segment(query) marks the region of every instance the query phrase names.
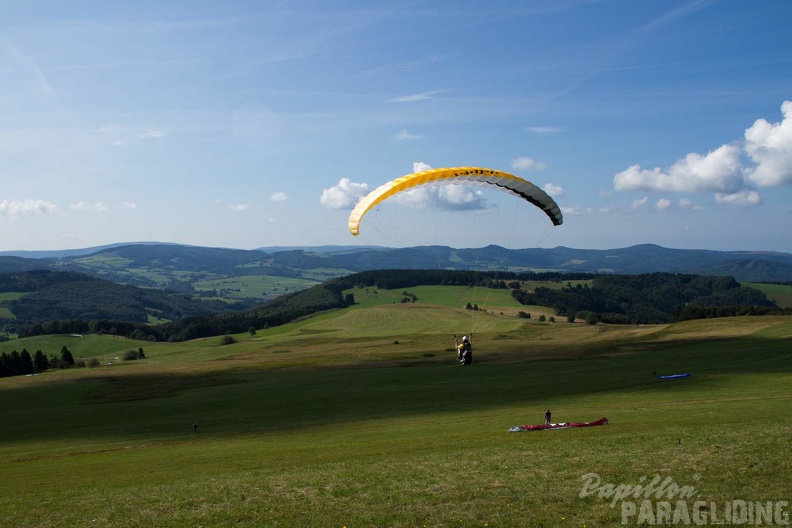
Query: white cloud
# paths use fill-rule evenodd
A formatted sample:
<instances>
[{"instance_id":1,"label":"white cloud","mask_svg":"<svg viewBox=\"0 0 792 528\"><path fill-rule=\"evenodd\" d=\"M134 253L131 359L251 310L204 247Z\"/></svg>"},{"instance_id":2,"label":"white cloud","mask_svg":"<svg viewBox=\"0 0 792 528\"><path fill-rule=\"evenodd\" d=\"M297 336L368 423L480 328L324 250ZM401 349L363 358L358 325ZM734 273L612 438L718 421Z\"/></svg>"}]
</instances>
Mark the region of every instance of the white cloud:
<instances>
[{"instance_id":1,"label":"white cloud","mask_svg":"<svg viewBox=\"0 0 792 528\"><path fill-rule=\"evenodd\" d=\"M524 130L537 134L552 134L560 132L562 129L557 127L539 126L529 126L524 128L523 126Z\"/></svg>"},{"instance_id":2,"label":"white cloud","mask_svg":"<svg viewBox=\"0 0 792 528\"><path fill-rule=\"evenodd\" d=\"M137 206L136 203L132 202L124 202L121 207L123 209L128 210L132 210L136 209Z\"/></svg>"},{"instance_id":3,"label":"white cloud","mask_svg":"<svg viewBox=\"0 0 792 528\"><path fill-rule=\"evenodd\" d=\"M425 209L432 207L439 210L460 211L487 210L488 206L484 193L480 190L464 185L455 185L425 185L410 189L394 195L391 199L395 202L406 204L416 209Z\"/></svg>"},{"instance_id":4,"label":"white cloud","mask_svg":"<svg viewBox=\"0 0 792 528\"><path fill-rule=\"evenodd\" d=\"M656 202L655 207L658 210L663 211L668 209L671 207L672 203L669 199L661 198Z\"/></svg>"},{"instance_id":5,"label":"white cloud","mask_svg":"<svg viewBox=\"0 0 792 528\"><path fill-rule=\"evenodd\" d=\"M734 193L728 194L720 193L716 193L715 198L716 203L721 204L741 206L748 206L760 204L762 200L757 191L747 189Z\"/></svg>"},{"instance_id":6,"label":"white cloud","mask_svg":"<svg viewBox=\"0 0 792 528\"><path fill-rule=\"evenodd\" d=\"M601 190L599 192L599 195L604 197L613 195L613 191Z\"/></svg>"},{"instance_id":7,"label":"white cloud","mask_svg":"<svg viewBox=\"0 0 792 528\"><path fill-rule=\"evenodd\" d=\"M645 170L638 165L634 165L614 176L614 188L618 191L632 191L636 190L672 192L701 192L712 191L729 193L739 191L744 185L744 170L740 162L740 150L738 146L724 145L704 156L696 153L689 153L685 158L674 163L665 174L660 168Z\"/></svg>"},{"instance_id":8,"label":"white cloud","mask_svg":"<svg viewBox=\"0 0 792 528\"><path fill-rule=\"evenodd\" d=\"M606 207L600 207L597 211L604 214L608 214L612 212L614 210L610 207L604 206Z\"/></svg>"},{"instance_id":9,"label":"white cloud","mask_svg":"<svg viewBox=\"0 0 792 528\"><path fill-rule=\"evenodd\" d=\"M156 129L146 129L142 131L136 130L133 127L111 124L102 126L97 130L107 144L115 146L124 146L132 144L139 141L144 141L150 139L161 139L167 135L166 132Z\"/></svg>"},{"instance_id":10,"label":"white cloud","mask_svg":"<svg viewBox=\"0 0 792 528\"><path fill-rule=\"evenodd\" d=\"M642 197L644 198L634 200L631 204L630 208L633 209L637 209L642 207L646 205L647 204L649 199L648 196Z\"/></svg>"},{"instance_id":11,"label":"white cloud","mask_svg":"<svg viewBox=\"0 0 792 528\"><path fill-rule=\"evenodd\" d=\"M364 183L357 183L353 182L347 178L342 178L337 185L328 189L324 189L320 198L321 205L331 209L338 209L351 208L364 196L368 193L368 184Z\"/></svg>"},{"instance_id":12,"label":"white cloud","mask_svg":"<svg viewBox=\"0 0 792 528\"><path fill-rule=\"evenodd\" d=\"M407 130L401 130L392 136L393 139L397 141L411 141L415 140L422 139L422 136L417 135L409 133Z\"/></svg>"},{"instance_id":13,"label":"white cloud","mask_svg":"<svg viewBox=\"0 0 792 528\"><path fill-rule=\"evenodd\" d=\"M482 210L487 208L486 200L483 194L480 190L474 190L467 186L463 185L445 185L437 188L437 195L440 207L452 210Z\"/></svg>"},{"instance_id":14,"label":"white cloud","mask_svg":"<svg viewBox=\"0 0 792 528\"><path fill-rule=\"evenodd\" d=\"M240 203L238 204L230 204L228 207L229 210L236 212L240 212L244 211L248 209L248 204Z\"/></svg>"},{"instance_id":15,"label":"white cloud","mask_svg":"<svg viewBox=\"0 0 792 528\"><path fill-rule=\"evenodd\" d=\"M38 216L56 213L57 206L46 201L40 200L26 199L28 200L6 200L0 201L0 214L8 216Z\"/></svg>"},{"instance_id":16,"label":"white cloud","mask_svg":"<svg viewBox=\"0 0 792 528\"><path fill-rule=\"evenodd\" d=\"M151 138L156 139L160 139L166 136L166 133L162 131L154 129L149 129L138 135L142 139L147 139Z\"/></svg>"},{"instance_id":17,"label":"white cloud","mask_svg":"<svg viewBox=\"0 0 792 528\"><path fill-rule=\"evenodd\" d=\"M759 186L776 186L788 184L792 184L792 101L785 101L781 107L784 118L781 123L772 124L763 119L759 119L749 128L745 132L746 143L745 148L746 152L757 166L749 171L747 179Z\"/></svg>"},{"instance_id":18,"label":"white cloud","mask_svg":"<svg viewBox=\"0 0 792 528\"><path fill-rule=\"evenodd\" d=\"M286 201L287 197L286 193L282 192L274 192L270 197L270 201L275 202L279 202Z\"/></svg>"},{"instance_id":19,"label":"white cloud","mask_svg":"<svg viewBox=\"0 0 792 528\"><path fill-rule=\"evenodd\" d=\"M519 157L512 160L511 165L512 170L543 170L545 167L545 163L537 161L530 157Z\"/></svg>"},{"instance_id":20,"label":"white cloud","mask_svg":"<svg viewBox=\"0 0 792 528\"><path fill-rule=\"evenodd\" d=\"M413 165L413 173L420 172L432 169L433 168L429 165L423 162L418 161L420 162L414 162Z\"/></svg>"},{"instance_id":21,"label":"white cloud","mask_svg":"<svg viewBox=\"0 0 792 528\"><path fill-rule=\"evenodd\" d=\"M781 108L784 117L780 123L770 123L763 119L756 120L752 126L745 130L744 152L756 166L746 166L741 162L742 148L736 145L724 145L704 156L693 152L676 162L665 172L659 168L649 170L633 165L614 176L614 189L618 191L688 192L715 192L715 203L744 206L756 205L762 202L760 195L751 186L771 187L792 184L792 101L784 101ZM687 198L679 201L680 208L702 209Z\"/></svg>"},{"instance_id":22,"label":"white cloud","mask_svg":"<svg viewBox=\"0 0 792 528\"><path fill-rule=\"evenodd\" d=\"M692 200L688 198L683 198L679 199L678 204L679 207L684 209L689 208L692 206Z\"/></svg>"},{"instance_id":23,"label":"white cloud","mask_svg":"<svg viewBox=\"0 0 792 528\"><path fill-rule=\"evenodd\" d=\"M85 212L103 212L108 209L106 205L100 202L97 202L92 204L79 201L80 202L73 203L69 205L69 208L76 211Z\"/></svg>"},{"instance_id":24,"label":"white cloud","mask_svg":"<svg viewBox=\"0 0 792 528\"><path fill-rule=\"evenodd\" d=\"M576 205L571 207L562 207L561 210L564 215L575 216L579 216L590 215L594 212L592 208L585 208L579 205Z\"/></svg>"},{"instance_id":25,"label":"white cloud","mask_svg":"<svg viewBox=\"0 0 792 528\"><path fill-rule=\"evenodd\" d=\"M437 94L442 92L442 90L436 90L434 91L428 91L420 93L403 96L396 97L388 100L387 102L396 103L406 103L424 101L432 98L433 95Z\"/></svg>"},{"instance_id":26,"label":"white cloud","mask_svg":"<svg viewBox=\"0 0 792 528\"><path fill-rule=\"evenodd\" d=\"M559 197L564 196L564 189L560 186L558 186L552 183L546 183L542 188L547 194L553 197Z\"/></svg>"}]
</instances>

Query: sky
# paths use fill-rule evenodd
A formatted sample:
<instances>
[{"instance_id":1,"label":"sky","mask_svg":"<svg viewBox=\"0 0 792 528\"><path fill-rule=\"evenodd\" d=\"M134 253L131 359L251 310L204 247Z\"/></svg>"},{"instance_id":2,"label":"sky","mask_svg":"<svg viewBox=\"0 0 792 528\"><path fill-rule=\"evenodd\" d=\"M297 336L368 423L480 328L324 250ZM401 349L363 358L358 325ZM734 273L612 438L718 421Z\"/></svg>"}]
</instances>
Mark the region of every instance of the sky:
<instances>
[{"instance_id":1,"label":"sky","mask_svg":"<svg viewBox=\"0 0 792 528\"><path fill-rule=\"evenodd\" d=\"M121 242L151 241L243 249L277 246L364 245L482 247L493 242L506 247L619 248L648 243L674 248L792 252L792 1L695 0L349 1L28 1L4 2L0 26L0 251L77 249ZM364 216L359 238L348 233L347 219L358 200L384 183L420 169L475 166L510 172L543 188L561 207L565 223L555 228L544 215L513 216L534 207L508 195L462 186L425 188L392 200Z\"/></svg>"}]
</instances>

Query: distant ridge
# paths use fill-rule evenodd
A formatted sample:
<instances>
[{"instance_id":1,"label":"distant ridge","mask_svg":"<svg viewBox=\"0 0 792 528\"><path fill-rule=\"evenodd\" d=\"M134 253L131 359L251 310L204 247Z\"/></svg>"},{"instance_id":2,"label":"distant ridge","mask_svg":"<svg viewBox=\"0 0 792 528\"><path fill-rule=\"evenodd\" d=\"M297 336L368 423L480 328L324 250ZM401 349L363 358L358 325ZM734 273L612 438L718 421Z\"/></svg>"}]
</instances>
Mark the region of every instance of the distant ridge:
<instances>
[{"instance_id":1,"label":"distant ridge","mask_svg":"<svg viewBox=\"0 0 792 528\"><path fill-rule=\"evenodd\" d=\"M142 242L131 244L114 244L90 248L55 251L0 252L0 273L38 269L49 269L77 271L121 282L129 281L127 269L148 270L167 275L186 271L232 276L262 275L317 279L330 278L367 270L386 269L506 270L520 272L541 271L631 274L661 272L706 275L731 276L739 281L760 282L792 282L792 254L767 251L724 251L693 249L673 249L651 244L603 250L570 248L561 246L552 248L509 249L493 245L481 248L454 248L443 246L428 246L401 248L361 246L274 246L248 250L227 248L214 248L155 242ZM179 278L172 274L172 283Z\"/></svg>"}]
</instances>

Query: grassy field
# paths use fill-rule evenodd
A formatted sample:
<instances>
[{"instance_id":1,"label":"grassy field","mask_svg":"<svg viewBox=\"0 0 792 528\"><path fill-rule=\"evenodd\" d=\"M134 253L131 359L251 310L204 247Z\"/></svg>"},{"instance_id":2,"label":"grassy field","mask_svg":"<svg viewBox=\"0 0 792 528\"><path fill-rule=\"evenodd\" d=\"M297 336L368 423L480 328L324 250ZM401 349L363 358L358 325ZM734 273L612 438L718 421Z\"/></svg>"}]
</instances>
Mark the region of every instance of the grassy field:
<instances>
[{"instance_id":1,"label":"grassy field","mask_svg":"<svg viewBox=\"0 0 792 528\"><path fill-rule=\"evenodd\" d=\"M759 283L742 283L742 285L756 289L765 293L770 300L776 303L779 307L786 308L792 308L792 285L767 284Z\"/></svg>"},{"instance_id":2,"label":"grassy field","mask_svg":"<svg viewBox=\"0 0 792 528\"><path fill-rule=\"evenodd\" d=\"M199 291L217 291L220 297L235 298L251 298L260 299L267 296L275 296L306 289L317 284L317 281L283 277L250 275L238 277L214 279L194 282L193 287Z\"/></svg>"},{"instance_id":3,"label":"grassy field","mask_svg":"<svg viewBox=\"0 0 792 528\"><path fill-rule=\"evenodd\" d=\"M603 483L637 485L643 477L671 478L677 485L695 487L698 499L719 504L732 500L792 500L792 404L792 317L730 318L654 326L610 326L528 321L509 312L508 298L480 297L475 291L410 288L420 303L400 304L401 292L356 292L359 305L282 327L235 336L237 343L221 347L219 338L173 344L143 344L148 360L106 363L139 343L106 336L76 337L69 347L76 357L101 357L103 366L0 379L0 524L11 526L505 526L620 526L622 501L581 494L586 474L597 473ZM552 408L554 421L588 421L608 417L608 427L508 434L509 426L542 422L545 408ZM461 368L453 360L451 334L465 331L476 324L474 366ZM63 338L53 337L0 343L0 350L58 348ZM693 374L687 380L659 381L652 371ZM477 298L488 310L472 315L459 304Z\"/></svg>"}]
</instances>

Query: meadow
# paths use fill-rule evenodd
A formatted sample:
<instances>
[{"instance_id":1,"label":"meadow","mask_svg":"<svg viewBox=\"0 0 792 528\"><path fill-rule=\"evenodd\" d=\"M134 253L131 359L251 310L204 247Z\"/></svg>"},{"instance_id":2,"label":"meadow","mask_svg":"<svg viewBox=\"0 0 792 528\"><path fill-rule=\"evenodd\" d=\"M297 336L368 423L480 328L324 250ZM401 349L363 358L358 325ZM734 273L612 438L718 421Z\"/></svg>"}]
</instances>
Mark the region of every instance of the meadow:
<instances>
[{"instance_id":1,"label":"meadow","mask_svg":"<svg viewBox=\"0 0 792 528\"><path fill-rule=\"evenodd\" d=\"M790 501L792 465L792 317L761 317L702 320L658 326L613 326L525 320L501 293L467 289L407 288L419 301L402 304L403 291L355 291L359 304L281 327L233 336L237 342L222 346L220 337L184 343L143 343L107 336L74 337L68 346L76 357L100 357L103 365L0 380L0 519L8 526L614 526L621 525L621 501L582 492L586 475L597 474L603 483L635 485L658 476L695 489L697 499L720 505L725 501ZM510 434L510 426L542 422L546 408L552 409L554 421L590 421L607 416L608 426ZM474 330L474 365L462 368L454 362L452 335ZM57 353L66 335L0 343L2 347ZM142 345L148 359L125 362L112 359ZM692 373L688 379L662 381L655 379L653 373ZM460 307L473 300L483 309L475 312Z\"/></svg>"}]
</instances>

